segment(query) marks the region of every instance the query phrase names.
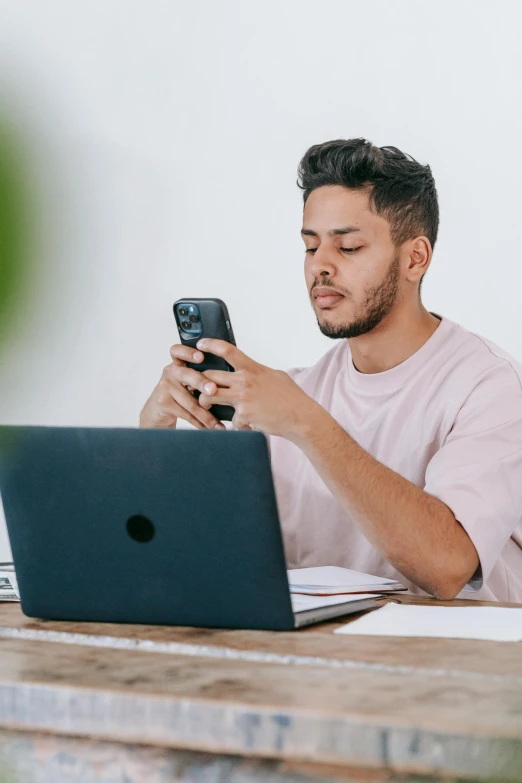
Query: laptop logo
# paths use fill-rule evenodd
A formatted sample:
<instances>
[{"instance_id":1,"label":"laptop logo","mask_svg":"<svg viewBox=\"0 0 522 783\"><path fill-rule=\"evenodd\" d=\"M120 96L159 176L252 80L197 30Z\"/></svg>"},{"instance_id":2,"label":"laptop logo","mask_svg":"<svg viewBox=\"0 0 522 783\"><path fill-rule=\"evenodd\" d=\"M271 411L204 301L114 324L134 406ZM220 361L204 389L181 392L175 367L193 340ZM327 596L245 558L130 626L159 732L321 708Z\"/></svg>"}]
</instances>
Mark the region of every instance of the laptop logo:
<instances>
[{"instance_id":1,"label":"laptop logo","mask_svg":"<svg viewBox=\"0 0 522 783\"><path fill-rule=\"evenodd\" d=\"M128 535L134 540L140 543L145 543L150 541L155 535L155 528L152 522L146 517L142 515L133 515L127 520L126 527Z\"/></svg>"}]
</instances>

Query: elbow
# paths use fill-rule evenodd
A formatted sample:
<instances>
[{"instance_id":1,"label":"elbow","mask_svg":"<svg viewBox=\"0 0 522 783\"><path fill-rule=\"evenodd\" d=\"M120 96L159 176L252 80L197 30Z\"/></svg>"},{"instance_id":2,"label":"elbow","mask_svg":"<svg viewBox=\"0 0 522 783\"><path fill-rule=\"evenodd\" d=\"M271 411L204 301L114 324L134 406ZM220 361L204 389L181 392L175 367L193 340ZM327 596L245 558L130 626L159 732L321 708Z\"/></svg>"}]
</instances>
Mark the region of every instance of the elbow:
<instances>
[{"instance_id":1,"label":"elbow","mask_svg":"<svg viewBox=\"0 0 522 783\"><path fill-rule=\"evenodd\" d=\"M457 586L448 581L436 586L431 590L429 591L437 600L446 601L454 600L461 591L466 582L461 586Z\"/></svg>"},{"instance_id":2,"label":"elbow","mask_svg":"<svg viewBox=\"0 0 522 783\"><path fill-rule=\"evenodd\" d=\"M428 590L436 599L444 601L450 601L455 599L472 578L476 571L475 567L470 570L468 569L464 572L460 572L456 574L444 574L439 582L439 580Z\"/></svg>"},{"instance_id":3,"label":"elbow","mask_svg":"<svg viewBox=\"0 0 522 783\"><path fill-rule=\"evenodd\" d=\"M433 589L428 590L436 599L446 601L454 600L475 575L480 568L480 560L477 552L473 544L468 538L466 543L468 544L463 550L460 557L452 562L451 565L447 564L445 568L440 569L440 573L433 585Z\"/></svg>"},{"instance_id":4,"label":"elbow","mask_svg":"<svg viewBox=\"0 0 522 783\"><path fill-rule=\"evenodd\" d=\"M421 579L418 574L416 579L411 579L411 581L435 599L442 601L450 601L456 598L468 581L465 577L456 577L447 573L442 574L432 575L431 580L426 573Z\"/></svg>"}]
</instances>

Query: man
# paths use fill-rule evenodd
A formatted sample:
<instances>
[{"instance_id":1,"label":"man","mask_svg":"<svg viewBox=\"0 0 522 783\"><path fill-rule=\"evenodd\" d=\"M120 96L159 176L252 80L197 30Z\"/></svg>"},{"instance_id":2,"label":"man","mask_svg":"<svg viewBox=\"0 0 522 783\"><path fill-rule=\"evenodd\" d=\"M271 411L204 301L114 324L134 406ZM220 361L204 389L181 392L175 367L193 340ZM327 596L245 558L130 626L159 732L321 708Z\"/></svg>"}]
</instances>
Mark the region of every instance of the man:
<instances>
[{"instance_id":1,"label":"man","mask_svg":"<svg viewBox=\"0 0 522 783\"><path fill-rule=\"evenodd\" d=\"M172 361L141 413L142 427L174 427L179 417L200 428L221 426L207 410L215 402L235 407L234 426L255 429L270 436L271 458L289 568L333 564L403 581L414 592L424 592L449 600L466 588L463 596L522 603L522 370L513 360L492 343L425 309L420 298L421 281L430 264L438 230L438 196L430 169L393 147L378 148L363 139L333 141L311 147L300 162L298 183L304 195L303 229L306 283L321 332L340 342L313 367L284 373L262 366L225 342L207 339L197 347L226 358L237 369L235 373L211 371L202 375L184 364L203 360L201 352L176 344L171 350ZM202 392L198 403L190 392L197 388Z\"/></svg>"}]
</instances>

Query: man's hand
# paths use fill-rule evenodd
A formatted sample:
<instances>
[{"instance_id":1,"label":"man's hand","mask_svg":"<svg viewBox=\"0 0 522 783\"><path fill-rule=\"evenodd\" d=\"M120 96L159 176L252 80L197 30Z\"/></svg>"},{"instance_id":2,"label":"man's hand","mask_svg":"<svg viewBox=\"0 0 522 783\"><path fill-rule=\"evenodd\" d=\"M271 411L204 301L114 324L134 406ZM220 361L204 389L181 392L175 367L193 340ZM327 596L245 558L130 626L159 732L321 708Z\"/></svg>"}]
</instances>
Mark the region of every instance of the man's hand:
<instances>
[{"instance_id":1,"label":"man's hand","mask_svg":"<svg viewBox=\"0 0 522 783\"><path fill-rule=\"evenodd\" d=\"M301 436L318 404L307 395L285 372L271 369L252 360L233 345L225 341L207 338L198 341L197 348L224 358L237 372L210 370L205 373L207 380L215 383L215 392L204 390L199 399L199 404L202 409L207 409L214 404L232 405L236 412L231 423L238 429L251 429L258 430L268 435L278 435L291 440Z\"/></svg>"},{"instance_id":2,"label":"man's hand","mask_svg":"<svg viewBox=\"0 0 522 783\"><path fill-rule=\"evenodd\" d=\"M197 388L200 392L215 393L216 385L203 373L186 366L186 362L195 363L203 361L204 357L200 351L196 351L188 346L178 344L171 347L172 363L164 368L161 378L144 407L140 416L140 426L144 428L175 428L178 417L183 419L199 429L226 428L209 411L200 406L191 391Z\"/></svg>"}]
</instances>

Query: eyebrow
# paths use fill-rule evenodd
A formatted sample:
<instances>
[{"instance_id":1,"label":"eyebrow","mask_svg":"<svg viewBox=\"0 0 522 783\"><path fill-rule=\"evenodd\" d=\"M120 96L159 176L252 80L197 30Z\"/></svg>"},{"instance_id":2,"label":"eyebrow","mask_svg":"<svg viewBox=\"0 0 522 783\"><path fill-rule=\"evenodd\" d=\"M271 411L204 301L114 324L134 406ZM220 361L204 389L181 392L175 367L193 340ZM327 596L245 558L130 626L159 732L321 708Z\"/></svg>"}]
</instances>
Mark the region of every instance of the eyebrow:
<instances>
[{"instance_id":1,"label":"eyebrow","mask_svg":"<svg viewBox=\"0 0 522 783\"><path fill-rule=\"evenodd\" d=\"M351 226L346 226L342 228L332 229L327 232L327 236L336 236L349 234L362 231L359 227ZM301 231L301 235L306 236L310 236L319 237L318 233L310 229L303 228Z\"/></svg>"}]
</instances>

